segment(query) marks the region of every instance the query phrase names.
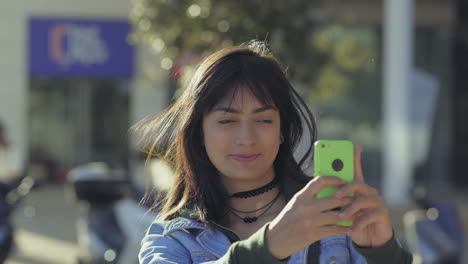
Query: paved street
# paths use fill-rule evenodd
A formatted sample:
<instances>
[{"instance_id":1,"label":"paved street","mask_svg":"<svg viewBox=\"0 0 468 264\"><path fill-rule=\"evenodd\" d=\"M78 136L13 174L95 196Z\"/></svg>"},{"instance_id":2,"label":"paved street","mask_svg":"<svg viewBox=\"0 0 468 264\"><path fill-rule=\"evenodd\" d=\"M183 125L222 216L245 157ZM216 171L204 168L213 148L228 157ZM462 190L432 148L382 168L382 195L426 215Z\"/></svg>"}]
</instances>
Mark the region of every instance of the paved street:
<instances>
[{"instance_id":1,"label":"paved street","mask_svg":"<svg viewBox=\"0 0 468 264\"><path fill-rule=\"evenodd\" d=\"M64 190L64 186L48 186L48 187L32 193L24 200L21 207L19 207L14 217L14 223L16 228L16 244L14 252L6 264L74 264L79 251L76 242L75 225L78 212L76 204L72 202L72 198Z\"/></svg>"}]
</instances>

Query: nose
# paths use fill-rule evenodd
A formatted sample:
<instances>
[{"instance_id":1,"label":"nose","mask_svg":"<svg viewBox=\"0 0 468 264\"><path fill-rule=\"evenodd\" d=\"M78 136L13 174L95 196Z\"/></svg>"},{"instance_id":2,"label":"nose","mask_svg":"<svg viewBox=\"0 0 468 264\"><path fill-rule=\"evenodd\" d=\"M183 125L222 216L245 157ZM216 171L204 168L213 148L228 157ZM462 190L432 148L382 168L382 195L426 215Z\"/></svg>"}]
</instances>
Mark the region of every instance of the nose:
<instances>
[{"instance_id":1,"label":"nose","mask_svg":"<svg viewBox=\"0 0 468 264\"><path fill-rule=\"evenodd\" d=\"M241 122L237 133L236 142L237 145L254 145L256 140L256 132L253 125L248 122Z\"/></svg>"}]
</instances>

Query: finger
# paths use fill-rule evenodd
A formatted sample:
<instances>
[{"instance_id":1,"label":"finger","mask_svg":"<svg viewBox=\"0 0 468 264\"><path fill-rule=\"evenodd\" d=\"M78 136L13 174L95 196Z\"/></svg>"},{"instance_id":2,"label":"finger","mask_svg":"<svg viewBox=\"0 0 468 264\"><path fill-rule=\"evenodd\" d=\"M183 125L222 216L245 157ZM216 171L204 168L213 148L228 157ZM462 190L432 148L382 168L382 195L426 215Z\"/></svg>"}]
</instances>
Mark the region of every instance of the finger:
<instances>
[{"instance_id":1,"label":"finger","mask_svg":"<svg viewBox=\"0 0 468 264\"><path fill-rule=\"evenodd\" d=\"M382 198L378 196L363 196L358 198L352 203L343 211L339 214L340 217L344 219L349 217L363 210L371 209L371 210L379 208L385 208L385 204Z\"/></svg>"},{"instance_id":2,"label":"finger","mask_svg":"<svg viewBox=\"0 0 468 264\"><path fill-rule=\"evenodd\" d=\"M313 225L319 227L321 227L331 225L337 222L345 220L353 220L354 217L351 217L344 219L339 216L340 211L329 211L320 214L313 218Z\"/></svg>"},{"instance_id":3,"label":"finger","mask_svg":"<svg viewBox=\"0 0 468 264\"><path fill-rule=\"evenodd\" d=\"M342 199L337 199L333 197L332 197L327 198L314 200L310 205L311 210L310 214L316 214L331 210L337 208L345 207L351 205L353 202L355 198L351 197L346 197Z\"/></svg>"},{"instance_id":4,"label":"finger","mask_svg":"<svg viewBox=\"0 0 468 264\"><path fill-rule=\"evenodd\" d=\"M367 185L366 183L362 182L353 182L343 186L342 188L335 193L335 197L339 199L348 195L355 193L362 195L377 195L378 191L375 189Z\"/></svg>"},{"instance_id":5,"label":"finger","mask_svg":"<svg viewBox=\"0 0 468 264\"><path fill-rule=\"evenodd\" d=\"M384 208L378 208L380 209L373 210L368 213L364 214L358 218L357 218L353 221L353 225L348 233L348 234L361 231L371 224L376 223L383 220L387 218L387 210Z\"/></svg>"},{"instance_id":6,"label":"finger","mask_svg":"<svg viewBox=\"0 0 468 264\"><path fill-rule=\"evenodd\" d=\"M354 172L355 181L360 181L364 182L364 179L362 167L362 155L363 147L361 146L356 146L354 152L355 161Z\"/></svg>"},{"instance_id":7,"label":"finger","mask_svg":"<svg viewBox=\"0 0 468 264\"><path fill-rule=\"evenodd\" d=\"M337 177L333 176L315 176L300 192L300 194L306 194L307 197L311 197L315 198L322 188L326 186L342 186L347 183L343 180Z\"/></svg>"},{"instance_id":8,"label":"finger","mask_svg":"<svg viewBox=\"0 0 468 264\"><path fill-rule=\"evenodd\" d=\"M346 227L334 225L327 225L329 226L324 226L320 228L316 229L314 236L318 236L320 240L321 239L332 236L336 235L340 235L348 233L351 230L350 227Z\"/></svg>"}]
</instances>

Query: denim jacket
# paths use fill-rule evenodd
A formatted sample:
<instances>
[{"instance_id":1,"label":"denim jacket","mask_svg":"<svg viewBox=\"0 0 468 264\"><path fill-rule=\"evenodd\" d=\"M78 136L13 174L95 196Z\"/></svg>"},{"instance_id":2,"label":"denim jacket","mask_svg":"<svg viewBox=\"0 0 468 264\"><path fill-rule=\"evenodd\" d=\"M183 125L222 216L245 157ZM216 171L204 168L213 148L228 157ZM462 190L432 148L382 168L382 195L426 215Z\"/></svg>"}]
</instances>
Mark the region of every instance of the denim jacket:
<instances>
[{"instance_id":1,"label":"denim jacket","mask_svg":"<svg viewBox=\"0 0 468 264\"><path fill-rule=\"evenodd\" d=\"M139 256L140 264L189 263L224 263L261 264L265 263L272 264L281 263L300 264L307 263L308 251L315 249L312 245L294 254L285 261L276 260L267 249L265 237L268 224L265 225L247 239L240 241L232 242L222 230L226 227L210 228L195 220L188 214L181 214L181 217L168 221L155 221L150 227L143 241ZM320 241L320 246L319 264L338 264L412 264L412 255L401 248L395 236L383 246L376 248L362 248L355 246L350 238L343 235L327 237ZM303 188L309 179L302 182L289 177L284 177L281 184L286 200L291 199L296 192ZM231 229L228 233L234 233Z\"/></svg>"},{"instance_id":2,"label":"denim jacket","mask_svg":"<svg viewBox=\"0 0 468 264\"><path fill-rule=\"evenodd\" d=\"M185 263L231 263L228 251L232 243L221 231L208 228L198 221L188 218L180 217L170 221L160 222L156 221L151 226L142 242L142 247L139 256L140 264ZM356 251L349 236L339 235L326 238L320 241L320 264L362 264L367 263L365 258ZM292 255L287 262L275 261L279 263L300 264L307 263L308 247ZM259 264L265 262L252 259L251 262ZM265 232L266 225L257 232Z\"/></svg>"}]
</instances>

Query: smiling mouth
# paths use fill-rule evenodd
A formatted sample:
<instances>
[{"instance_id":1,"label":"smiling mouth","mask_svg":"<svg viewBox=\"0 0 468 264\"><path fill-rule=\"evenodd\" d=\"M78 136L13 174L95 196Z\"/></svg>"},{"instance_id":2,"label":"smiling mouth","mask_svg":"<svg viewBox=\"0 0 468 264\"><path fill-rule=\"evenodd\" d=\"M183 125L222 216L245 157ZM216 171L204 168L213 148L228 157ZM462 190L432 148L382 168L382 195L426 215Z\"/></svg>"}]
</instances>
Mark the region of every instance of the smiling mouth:
<instances>
[{"instance_id":1,"label":"smiling mouth","mask_svg":"<svg viewBox=\"0 0 468 264\"><path fill-rule=\"evenodd\" d=\"M252 155L231 155L232 158L237 161L244 162L251 162L257 159L260 155L261 154L254 154Z\"/></svg>"}]
</instances>

